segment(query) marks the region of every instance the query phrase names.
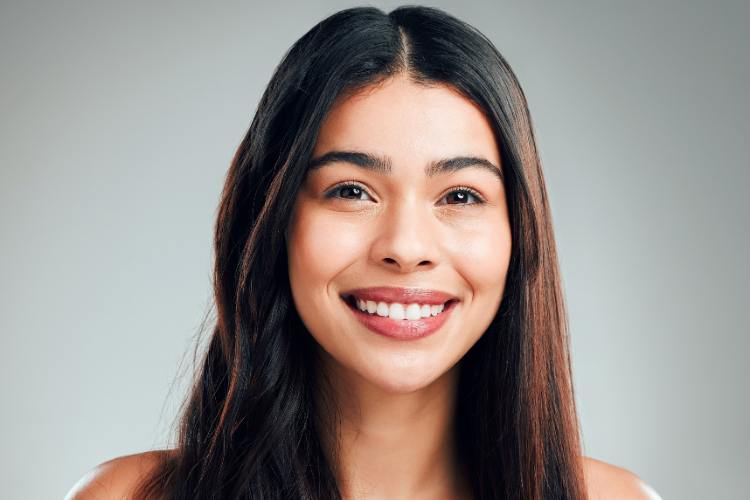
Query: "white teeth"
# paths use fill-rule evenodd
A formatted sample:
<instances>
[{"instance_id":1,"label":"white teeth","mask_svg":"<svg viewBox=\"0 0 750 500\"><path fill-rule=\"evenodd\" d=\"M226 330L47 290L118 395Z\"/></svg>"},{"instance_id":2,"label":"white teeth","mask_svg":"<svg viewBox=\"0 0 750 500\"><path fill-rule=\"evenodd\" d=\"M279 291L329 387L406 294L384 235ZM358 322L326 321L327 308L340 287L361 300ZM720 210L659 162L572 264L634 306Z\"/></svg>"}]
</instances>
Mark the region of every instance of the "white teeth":
<instances>
[{"instance_id":1,"label":"white teeth","mask_svg":"<svg viewBox=\"0 0 750 500\"><path fill-rule=\"evenodd\" d=\"M413 303L405 305L401 303L387 303L383 302L367 301L357 298L356 301L357 308L361 311L380 316L398 320L416 320L439 315L444 309L444 304L438 305L422 304Z\"/></svg>"},{"instance_id":2,"label":"white teeth","mask_svg":"<svg viewBox=\"0 0 750 500\"><path fill-rule=\"evenodd\" d=\"M404 320L405 316L404 306L399 303L394 303L389 306L389 312L388 316L392 319L397 320Z\"/></svg>"},{"instance_id":3,"label":"white teeth","mask_svg":"<svg viewBox=\"0 0 750 500\"><path fill-rule=\"evenodd\" d=\"M431 309L430 305L426 304L422 306L421 305L420 313L421 317L425 318L431 316Z\"/></svg>"},{"instance_id":4,"label":"white teeth","mask_svg":"<svg viewBox=\"0 0 750 500\"><path fill-rule=\"evenodd\" d=\"M376 311L377 315L382 317L389 316L389 308L387 304L383 302L378 302Z\"/></svg>"},{"instance_id":5,"label":"white teeth","mask_svg":"<svg viewBox=\"0 0 750 500\"><path fill-rule=\"evenodd\" d=\"M421 308L419 304L409 304L406 309L406 319L411 320L416 320L421 318Z\"/></svg>"}]
</instances>

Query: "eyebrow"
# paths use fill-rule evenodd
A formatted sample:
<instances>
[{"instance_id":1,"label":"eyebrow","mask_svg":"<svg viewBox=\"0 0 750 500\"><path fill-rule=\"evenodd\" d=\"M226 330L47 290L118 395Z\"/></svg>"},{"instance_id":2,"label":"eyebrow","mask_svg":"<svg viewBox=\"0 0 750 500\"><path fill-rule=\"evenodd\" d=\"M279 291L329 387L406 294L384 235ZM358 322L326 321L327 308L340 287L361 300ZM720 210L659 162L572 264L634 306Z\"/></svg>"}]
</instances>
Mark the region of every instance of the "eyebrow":
<instances>
[{"instance_id":1,"label":"eyebrow","mask_svg":"<svg viewBox=\"0 0 750 500\"><path fill-rule=\"evenodd\" d=\"M314 170L335 162L342 162L349 163L380 174L389 175L392 171L392 163L389 157L384 157L357 151L340 151L334 150L312 159L309 164L309 169ZM469 167L478 167L489 171L503 181L503 174L501 169L485 158L473 156L459 156L441 159L430 162L425 168L425 176L434 177L441 174L454 172Z\"/></svg>"}]
</instances>

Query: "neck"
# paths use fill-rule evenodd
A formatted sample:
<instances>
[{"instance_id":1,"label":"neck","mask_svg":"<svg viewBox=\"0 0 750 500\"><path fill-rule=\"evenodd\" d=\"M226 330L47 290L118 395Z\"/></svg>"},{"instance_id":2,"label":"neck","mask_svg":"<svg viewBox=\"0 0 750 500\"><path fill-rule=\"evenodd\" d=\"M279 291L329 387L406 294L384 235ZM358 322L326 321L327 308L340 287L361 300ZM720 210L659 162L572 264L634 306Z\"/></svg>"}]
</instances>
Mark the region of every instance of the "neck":
<instances>
[{"instance_id":1,"label":"neck","mask_svg":"<svg viewBox=\"0 0 750 500\"><path fill-rule=\"evenodd\" d=\"M326 415L330 431L324 441L343 497L348 500L371 498L406 499L423 499L459 498L465 487L461 475L454 442L454 426L458 365L426 387L407 393L394 393L376 387L359 377L332 365L329 358L329 365L326 369L331 407L337 409L337 418Z\"/></svg>"}]
</instances>

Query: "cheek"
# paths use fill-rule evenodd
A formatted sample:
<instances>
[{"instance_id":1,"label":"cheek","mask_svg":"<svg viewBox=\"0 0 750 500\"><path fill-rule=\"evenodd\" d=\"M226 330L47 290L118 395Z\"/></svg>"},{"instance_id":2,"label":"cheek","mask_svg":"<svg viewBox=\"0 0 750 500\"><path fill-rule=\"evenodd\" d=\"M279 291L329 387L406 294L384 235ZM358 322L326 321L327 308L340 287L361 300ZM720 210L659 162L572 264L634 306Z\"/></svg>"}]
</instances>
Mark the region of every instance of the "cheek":
<instances>
[{"instance_id":1,"label":"cheek","mask_svg":"<svg viewBox=\"0 0 750 500\"><path fill-rule=\"evenodd\" d=\"M316 300L326 293L328 283L361 255L363 239L355 226L343 223L340 217L328 215L311 207L301 206L297 213L297 217L293 217L287 244L289 259L289 271L292 288Z\"/></svg>"},{"instance_id":2,"label":"cheek","mask_svg":"<svg viewBox=\"0 0 750 500\"><path fill-rule=\"evenodd\" d=\"M508 220L504 216L484 223L479 227L469 229L459 237L455 238L450 250L455 269L471 289L472 301L484 303L493 316L499 304L503 294L511 253L511 233Z\"/></svg>"}]
</instances>

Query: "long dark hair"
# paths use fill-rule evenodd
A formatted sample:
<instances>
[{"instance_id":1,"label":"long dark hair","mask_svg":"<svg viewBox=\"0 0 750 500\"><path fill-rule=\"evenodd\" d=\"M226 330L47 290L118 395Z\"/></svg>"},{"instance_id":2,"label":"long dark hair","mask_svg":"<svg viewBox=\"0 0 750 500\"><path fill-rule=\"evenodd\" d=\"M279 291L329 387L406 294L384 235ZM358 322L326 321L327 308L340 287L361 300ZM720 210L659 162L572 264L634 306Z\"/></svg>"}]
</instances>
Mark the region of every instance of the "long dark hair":
<instances>
[{"instance_id":1,"label":"long dark hair","mask_svg":"<svg viewBox=\"0 0 750 500\"><path fill-rule=\"evenodd\" d=\"M418 84L448 84L482 108L492 125L501 153L513 244L503 299L492 324L461 361L455 434L462 463L475 499L584 499L580 438L571 376L566 317L549 206L526 100L512 69L489 40L475 28L435 8L403 6L387 14L373 7L348 8L319 22L293 45L274 72L228 171L216 222L214 284L217 321L181 420L177 446L141 486L140 495L176 499L341 499L331 461L324 449L326 427L316 423L314 406L320 403L314 342L295 310L289 286L284 233L322 123L334 101L365 86L402 73Z\"/></svg>"}]
</instances>

